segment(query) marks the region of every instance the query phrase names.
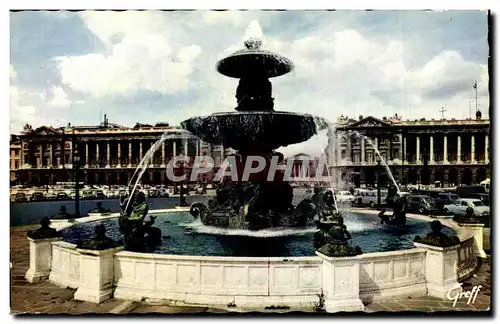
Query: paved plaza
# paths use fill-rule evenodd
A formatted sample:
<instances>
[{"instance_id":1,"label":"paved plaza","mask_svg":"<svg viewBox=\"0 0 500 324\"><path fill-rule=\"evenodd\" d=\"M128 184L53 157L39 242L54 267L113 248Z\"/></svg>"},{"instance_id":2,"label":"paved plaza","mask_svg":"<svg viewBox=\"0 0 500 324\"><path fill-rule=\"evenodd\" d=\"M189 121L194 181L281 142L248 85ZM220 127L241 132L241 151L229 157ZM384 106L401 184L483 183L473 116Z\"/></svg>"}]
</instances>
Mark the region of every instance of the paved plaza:
<instances>
[{"instance_id":1,"label":"paved plaza","mask_svg":"<svg viewBox=\"0 0 500 324\"><path fill-rule=\"evenodd\" d=\"M38 226L23 226L21 227L12 227L10 232L11 252L11 313L16 314L34 313L51 314L84 314L91 313L104 314L108 313L117 314L133 314L156 313L168 314L183 313L198 313L203 312L218 313L237 312L242 311L232 308L223 309L204 307L196 307L185 305L167 305L163 302L148 301L137 303L114 299L98 304L73 300L74 289L61 288L46 281L36 284L30 284L23 278L29 266L29 251L26 236L27 231ZM432 297L405 298L395 299L388 301L371 303L365 307L365 312L389 312L412 311L418 312L461 311L486 311L490 308L491 285L491 273L490 258L483 261L479 271L465 282L463 286L465 291L469 291L475 286L482 285L481 289L474 303L468 305L466 297L461 300L453 308L453 301L443 300ZM314 312L314 309L289 310L284 309L272 310L257 309L248 311L279 312L297 311Z\"/></svg>"}]
</instances>

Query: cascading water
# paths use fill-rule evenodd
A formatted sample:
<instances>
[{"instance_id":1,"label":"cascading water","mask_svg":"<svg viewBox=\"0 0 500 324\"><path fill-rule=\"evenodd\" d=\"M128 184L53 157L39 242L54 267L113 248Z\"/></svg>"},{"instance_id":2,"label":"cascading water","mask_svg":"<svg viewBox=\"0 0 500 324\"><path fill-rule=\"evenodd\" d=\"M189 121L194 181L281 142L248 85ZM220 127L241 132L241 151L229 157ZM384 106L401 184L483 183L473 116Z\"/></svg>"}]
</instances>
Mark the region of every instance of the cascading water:
<instances>
[{"instance_id":1,"label":"cascading water","mask_svg":"<svg viewBox=\"0 0 500 324\"><path fill-rule=\"evenodd\" d=\"M380 153L380 152L376 146L371 140L370 138L364 135L363 135L356 131L351 132L360 138L363 138L367 140L370 145L374 150L376 155L378 156L380 160L387 172L390 178L397 190L398 195L400 193L400 189L386 161Z\"/></svg>"},{"instance_id":2,"label":"cascading water","mask_svg":"<svg viewBox=\"0 0 500 324\"><path fill-rule=\"evenodd\" d=\"M323 163L323 167L326 167L327 171L327 172L328 181L330 185L330 189L334 194L334 186L333 181L331 177L329 166L325 153L325 149L320 141L320 146L321 152L320 159L322 159ZM328 129L327 132L329 133L333 131L333 126L331 123L327 122ZM333 195L334 205L337 210L339 210L337 200L335 196L336 195ZM320 129L320 125L318 125L319 119L315 118L316 129ZM320 176L322 176L323 172L321 172ZM326 122L323 119L322 122ZM330 141L330 138L327 139Z\"/></svg>"},{"instance_id":3,"label":"cascading water","mask_svg":"<svg viewBox=\"0 0 500 324\"><path fill-rule=\"evenodd\" d=\"M165 133L161 135L159 140L154 143L146 153L140 162L138 166L134 172L128 185L129 189L135 176L139 171L139 173L136 179L133 187L130 193L129 192L129 197L133 197L137 186L144 173L147 169L151 162L155 153L167 139L177 139L179 138L184 139L188 137L186 135L172 134ZM130 198L127 202L125 210L127 210L131 199Z\"/></svg>"},{"instance_id":4,"label":"cascading water","mask_svg":"<svg viewBox=\"0 0 500 324\"><path fill-rule=\"evenodd\" d=\"M224 236L242 236L262 238L279 237L305 235L309 233L313 233L317 230L316 227L302 228L292 229L294 228L276 228L264 229L259 231L255 231L246 229L234 229L224 228L213 226L208 226L203 224L199 217L197 219L191 222L185 223L183 226L190 231L200 234L219 235Z\"/></svg>"}]
</instances>

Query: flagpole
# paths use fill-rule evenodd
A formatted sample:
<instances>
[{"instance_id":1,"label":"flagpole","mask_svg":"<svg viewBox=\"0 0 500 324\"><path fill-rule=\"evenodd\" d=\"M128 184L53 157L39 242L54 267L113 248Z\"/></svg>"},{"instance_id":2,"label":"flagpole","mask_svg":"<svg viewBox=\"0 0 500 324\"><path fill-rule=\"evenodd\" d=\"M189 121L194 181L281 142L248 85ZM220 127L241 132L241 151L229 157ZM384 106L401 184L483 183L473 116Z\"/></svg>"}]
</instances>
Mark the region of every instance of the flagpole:
<instances>
[{"instance_id":1,"label":"flagpole","mask_svg":"<svg viewBox=\"0 0 500 324\"><path fill-rule=\"evenodd\" d=\"M478 107L477 96L477 80L475 83L475 98L476 112L478 111Z\"/></svg>"}]
</instances>

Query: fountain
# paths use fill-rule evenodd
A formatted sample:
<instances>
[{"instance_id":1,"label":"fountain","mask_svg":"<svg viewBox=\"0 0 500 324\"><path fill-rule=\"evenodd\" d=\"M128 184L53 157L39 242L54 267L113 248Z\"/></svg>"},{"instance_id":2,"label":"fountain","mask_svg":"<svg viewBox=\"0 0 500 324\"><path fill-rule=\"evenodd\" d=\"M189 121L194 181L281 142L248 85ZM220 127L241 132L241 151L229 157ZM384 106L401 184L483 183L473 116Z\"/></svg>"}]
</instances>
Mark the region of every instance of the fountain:
<instances>
[{"instance_id":1,"label":"fountain","mask_svg":"<svg viewBox=\"0 0 500 324\"><path fill-rule=\"evenodd\" d=\"M236 94L237 103L236 112L191 118L182 123L182 127L207 142L233 148L238 151L231 166L236 168L236 179L223 179L216 198L205 204L198 202L191 205L190 214L176 208L169 210L150 210L142 192L135 189L154 152L169 135L163 136L148 152L133 175L139 175L127 197L120 197L121 214L85 217L50 228L50 218L43 217L39 229L28 232L30 248L30 267L25 277L30 283L47 279L58 285L75 289L74 299L99 303L111 297L124 300L165 302L175 304L233 307L238 310L323 308L327 312L360 311L375 298L416 297L428 295L445 299L457 285L457 276L474 272L477 260L473 252L476 233L449 223L432 222L432 232L426 235L428 224L420 219L410 219L404 230L395 231L379 226L376 216L369 213L346 212L346 222L337 207L333 190L316 187L312 196L293 206L293 191L282 170L270 176L270 172L284 157L275 151L279 147L305 141L326 127L326 123L309 115L275 111L269 79L290 72L293 66L288 59L260 49L261 41L251 39L245 43L247 48L220 61L217 66L222 75L241 79ZM259 170L246 179L242 166ZM264 160L265 166L257 169L253 162ZM186 235L185 228L204 230ZM396 196L399 190L396 185L390 192ZM317 229L302 226L315 222ZM404 214L404 205L395 211ZM456 238L455 228L462 239Z\"/></svg>"},{"instance_id":2,"label":"fountain","mask_svg":"<svg viewBox=\"0 0 500 324\"><path fill-rule=\"evenodd\" d=\"M393 209L393 214L389 216L390 215L385 215L386 210L382 209L378 215L381 220L381 224L385 224L401 228L406 226L406 206L407 204L406 197L402 195L399 187L393 175L387 162L383 157L375 144L371 140L370 138L356 131L352 131L353 132L349 132L360 138L366 139L369 144L373 149L379 160L383 165L393 185L389 188L386 200L387 206Z\"/></svg>"},{"instance_id":3,"label":"fountain","mask_svg":"<svg viewBox=\"0 0 500 324\"><path fill-rule=\"evenodd\" d=\"M358 246L354 247L350 246L348 242L351 238L351 236L344 224L343 217L335 206L332 191L326 191L322 196L324 207L320 213L320 217L317 223L319 231L314 234L314 245L318 252L331 257L340 257L353 256L362 254L361 250Z\"/></svg>"},{"instance_id":4,"label":"fountain","mask_svg":"<svg viewBox=\"0 0 500 324\"><path fill-rule=\"evenodd\" d=\"M237 179L223 180L221 186L217 191L217 197L206 205L198 202L191 205L191 215L201 218L203 224L216 226L257 230L274 227L285 227L304 226L311 221L316 213L316 206L307 198L296 206L292 206L293 190L290 184L285 181L283 171L277 171L272 175L268 175L273 163L282 163L283 156L275 151L279 147L306 141L322 129L326 129L326 122L319 118L310 115L287 112L275 111L270 78L281 76L293 70L293 64L289 59L261 48L262 40L251 38L245 42L246 49L241 50L217 62L217 71L226 76L239 79L239 84L236 91L237 106L234 112L218 113L202 117L193 117L181 123L182 127L206 142L232 148L237 151L233 165L237 171ZM265 160L265 165L260 172L252 173L246 180L243 169L257 168L256 162L257 158Z\"/></svg>"},{"instance_id":5,"label":"fountain","mask_svg":"<svg viewBox=\"0 0 500 324\"><path fill-rule=\"evenodd\" d=\"M377 147L372 141L370 138L356 131L352 131L352 133L356 135L357 137L366 139L369 144L373 149L375 153L383 165L386 170L386 171L389 176L391 181L396 189L398 194L400 193L400 189L393 175L387 162L383 157Z\"/></svg>"}]
</instances>

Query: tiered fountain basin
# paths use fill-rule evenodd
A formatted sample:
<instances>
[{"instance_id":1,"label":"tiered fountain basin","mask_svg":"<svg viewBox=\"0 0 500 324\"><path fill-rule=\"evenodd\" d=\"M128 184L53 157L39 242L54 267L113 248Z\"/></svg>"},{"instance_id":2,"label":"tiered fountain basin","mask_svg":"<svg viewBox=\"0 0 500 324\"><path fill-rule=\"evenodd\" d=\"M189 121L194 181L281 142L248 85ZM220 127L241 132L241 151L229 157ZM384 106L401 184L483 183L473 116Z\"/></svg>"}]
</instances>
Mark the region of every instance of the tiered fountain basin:
<instances>
[{"instance_id":1,"label":"tiered fountain basin","mask_svg":"<svg viewBox=\"0 0 500 324\"><path fill-rule=\"evenodd\" d=\"M306 231L289 236L267 238L281 243L281 250L271 246L257 257L237 256L262 249L262 246L237 246L233 244L256 242L263 238L252 238L234 235L229 238L223 235L206 234L184 235L185 225L176 224L175 219L182 219L184 213L174 209L157 214L156 226L165 227L170 226L170 232L164 230L162 235L170 235L156 253L139 253L124 251L120 248L101 251L77 250L76 244L59 240L50 239L46 253L51 254L51 260L45 272L50 281L58 285L76 289L75 299L99 302L111 297L127 300L161 300L168 304L182 303L197 305L214 305L231 309L250 309L268 307L288 307L293 310L321 306L329 312L362 310L365 304L378 300L395 297L432 295L445 299L448 292L460 290L458 282L471 275L477 267L478 246L476 236L477 231L470 227L461 227L450 219L441 220L448 230L456 233L461 243L451 247L442 248L410 243L397 246L391 251L372 252L362 240L367 234L354 228L350 230L355 244L360 245L366 252L356 257L330 258L306 248L294 248L294 240L307 246L313 239L304 240L310 234ZM88 237L87 230L95 225L95 217L80 218L64 230L62 234L79 233ZM408 227L415 229L433 220L428 217L408 214ZM358 219L374 219L376 211L366 210L354 210ZM232 246L234 252L220 253L224 256L205 255L217 252L216 244ZM98 221L107 224L110 238L115 235L113 230L114 214ZM31 258L37 260L42 242L30 241L32 251ZM406 234L386 233L385 241L397 240ZM191 255L182 255L184 246L189 246L199 244L198 249L190 250ZM175 234L174 227L183 230L181 235ZM372 242L372 246L381 245L381 242ZM422 231L411 235L422 235ZM76 237L64 239L74 241ZM261 256L267 250L268 256Z\"/></svg>"},{"instance_id":2,"label":"tiered fountain basin","mask_svg":"<svg viewBox=\"0 0 500 324\"><path fill-rule=\"evenodd\" d=\"M327 123L321 118L306 114L299 114L290 112L272 111L247 111L243 112L233 112L217 113L207 116L193 117L181 123L182 128L199 136L203 141L214 144L232 148L236 150L265 152L273 150L283 146L299 143L306 141L316 134L320 131L327 128Z\"/></svg>"}]
</instances>

